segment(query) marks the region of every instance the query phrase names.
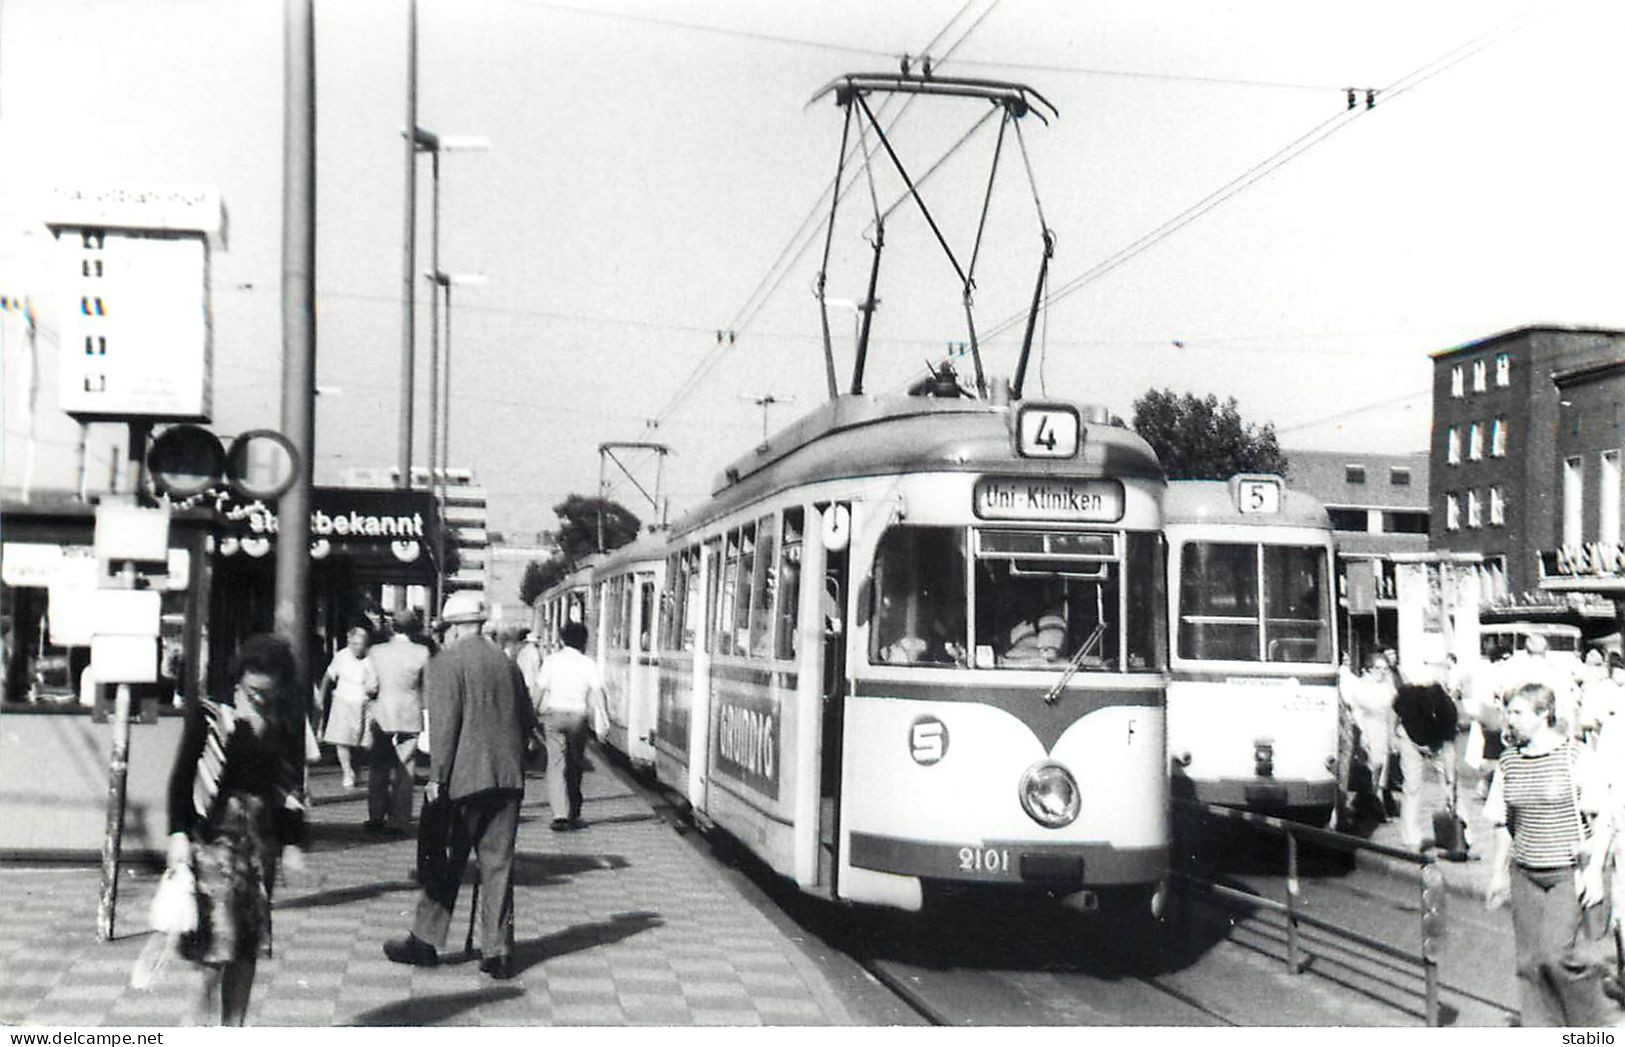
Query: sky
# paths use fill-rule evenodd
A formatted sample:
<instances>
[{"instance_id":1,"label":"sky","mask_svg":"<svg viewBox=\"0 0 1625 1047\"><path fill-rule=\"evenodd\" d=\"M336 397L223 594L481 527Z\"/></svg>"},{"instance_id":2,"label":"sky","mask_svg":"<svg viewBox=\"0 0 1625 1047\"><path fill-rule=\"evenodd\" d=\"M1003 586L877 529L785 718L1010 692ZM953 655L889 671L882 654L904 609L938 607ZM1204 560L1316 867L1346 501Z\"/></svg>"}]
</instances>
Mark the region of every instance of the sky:
<instances>
[{"instance_id":1,"label":"sky","mask_svg":"<svg viewBox=\"0 0 1625 1047\"><path fill-rule=\"evenodd\" d=\"M1032 182L1013 137L1001 155L976 272L975 317L990 375L1011 373L1041 254L1039 208L1057 240L1027 394L1103 404L1123 416L1148 387L1235 396L1247 420L1274 424L1285 446L1404 453L1428 446L1430 354L1524 324L1625 327L1620 134L1612 78L1625 19L1617 4L1576 2L1076 2L1072 0L559 0L419 0L419 124L441 135L482 135L489 151L443 155L440 268L487 279L455 291L452 308L451 464L473 469L489 492L489 526L519 543L554 525L549 506L598 485L601 442L656 441L671 447L660 480L677 513L704 497L719 470L761 440L764 417L777 430L826 397L815 283L843 112L814 91L844 72L897 70L902 55L931 54L937 74L1025 81L1057 107L1056 118L1020 122ZM282 130L282 7L259 0L0 0L0 294L29 296L39 319L39 399L30 417L17 315L0 316L5 402L4 487L19 485L31 434L36 487L74 485L78 427L55 407L55 343L62 303L41 201L52 186L202 184L221 190L230 228L210 260L216 432L276 426L279 417ZM317 0L317 483L398 458L407 0ZM888 218L866 390L896 392L968 336L957 276L916 209L903 205ZM970 255L997 134L992 120L959 147L921 189L961 263ZM875 99L877 115L911 174L923 174L986 112L977 101ZM838 211L827 277L831 300L863 299L869 260L870 191L861 179ZM425 461L429 313L420 289L417 461ZM91 486L105 486L119 427L91 428ZM831 308L837 362L844 375L853 355L852 310ZM903 190L884 155L874 157L874 196L885 209ZM429 176L419 176L419 270L429 268ZM631 482L618 478L611 494L647 518L653 513ZM652 456L626 459L646 489L655 481Z\"/></svg>"}]
</instances>

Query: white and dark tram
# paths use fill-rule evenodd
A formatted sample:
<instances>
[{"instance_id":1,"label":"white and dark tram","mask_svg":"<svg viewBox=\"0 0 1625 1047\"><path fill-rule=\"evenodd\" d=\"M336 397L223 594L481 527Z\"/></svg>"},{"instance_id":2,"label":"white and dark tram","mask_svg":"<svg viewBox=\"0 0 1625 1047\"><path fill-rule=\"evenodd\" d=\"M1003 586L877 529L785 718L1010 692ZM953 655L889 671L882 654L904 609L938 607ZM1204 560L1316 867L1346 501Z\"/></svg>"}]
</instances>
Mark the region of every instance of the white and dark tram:
<instances>
[{"instance_id":1,"label":"white and dark tram","mask_svg":"<svg viewBox=\"0 0 1625 1047\"><path fill-rule=\"evenodd\" d=\"M1241 475L1226 481L1172 481L1163 507L1168 548L1170 619L1173 623L1167 709L1173 795L1219 804L1286 814L1319 824L1329 824L1338 804L1338 714L1333 535L1325 507L1309 494L1289 489L1279 476Z\"/></svg>"},{"instance_id":2,"label":"white and dark tram","mask_svg":"<svg viewBox=\"0 0 1625 1047\"><path fill-rule=\"evenodd\" d=\"M1161 467L1145 443L1125 429L1086 423L1072 405L910 397L836 399L724 471L710 500L672 528L660 563L646 542L613 555L594 570L603 660L612 686L610 742L633 757L650 750L658 780L685 797L698 820L725 830L806 892L853 902L918 910L928 889L968 885L1042 889L1089 907L1101 900L1158 902L1168 863L1167 772L1164 727L1166 609Z\"/></svg>"}]
</instances>

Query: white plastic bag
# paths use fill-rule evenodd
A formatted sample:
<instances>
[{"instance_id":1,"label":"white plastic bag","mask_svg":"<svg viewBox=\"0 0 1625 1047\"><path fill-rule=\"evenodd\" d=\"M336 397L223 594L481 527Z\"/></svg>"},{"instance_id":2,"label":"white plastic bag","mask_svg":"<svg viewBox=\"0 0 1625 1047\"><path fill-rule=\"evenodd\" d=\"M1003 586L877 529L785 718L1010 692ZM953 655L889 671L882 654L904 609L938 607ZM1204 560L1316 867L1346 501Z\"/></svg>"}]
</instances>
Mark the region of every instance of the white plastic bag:
<instances>
[{"instance_id":1,"label":"white plastic bag","mask_svg":"<svg viewBox=\"0 0 1625 1047\"><path fill-rule=\"evenodd\" d=\"M131 970L129 982L132 988L143 990L154 987L162 978L171 960L178 952L179 935L155 933L149 935Z\"/></svg>"},{"instance_id":2,"label":"white plastic bag","mask_svg":"<svg viewBox=\"0 0 1625 1047\"><path fill-rule=\"evenodd\" d=\"M159 883L149 907L149 925L153 931L166 935L179 935L196 930L198 925L198 905L195 879L190 866L176 865L168 868Z\"/></svg>"}]
</instances>

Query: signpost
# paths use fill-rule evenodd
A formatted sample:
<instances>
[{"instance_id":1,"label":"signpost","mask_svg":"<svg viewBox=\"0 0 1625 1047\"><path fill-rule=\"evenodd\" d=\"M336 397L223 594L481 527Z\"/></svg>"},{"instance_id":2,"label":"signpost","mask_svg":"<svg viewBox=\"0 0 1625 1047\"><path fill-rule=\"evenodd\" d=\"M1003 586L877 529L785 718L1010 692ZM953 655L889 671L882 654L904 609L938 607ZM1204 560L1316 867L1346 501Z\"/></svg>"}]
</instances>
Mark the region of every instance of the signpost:
<instances>
[{"instance_id":1,"label":"signpost","mask_svg":"<svg viewBox=\"0 0 1625 1047\"><path fill-rule=\"evenodd\" d=\"M98 939L105 941L113 938L125 809L133 683L156 682L161 597L158 592L141 588L141 564L167 563L170 512L167 507L152 509L139 506L132 495L120 500L107 499L98 507L94 539L99 583L93 600L90 674L99 682L116 684L105 837L103 842L101 887L97 923Z\"/></svg>"}]
</instances>

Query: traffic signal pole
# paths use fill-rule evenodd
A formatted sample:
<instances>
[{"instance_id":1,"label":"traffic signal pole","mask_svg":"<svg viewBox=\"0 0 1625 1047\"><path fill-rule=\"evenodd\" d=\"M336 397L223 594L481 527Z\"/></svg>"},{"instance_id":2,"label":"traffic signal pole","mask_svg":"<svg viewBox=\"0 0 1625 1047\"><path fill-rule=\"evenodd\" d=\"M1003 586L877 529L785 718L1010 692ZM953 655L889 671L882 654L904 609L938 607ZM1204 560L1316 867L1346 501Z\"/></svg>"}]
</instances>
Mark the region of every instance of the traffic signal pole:
<instances>
[{"instance_id":1,"label":"traffic signal pole","mask_svg":"<svg viewBox=\"0 0 1625 1047\"><path fill-rule=\"evenodd\" d=\"M281 429L295 449L295 480L278 501L279 532L276 544L275 629L291 644L304 694L308 692L310 649L310 510L314 453L315 353L315 148L316 136L313 0L285 0L284 169L282 285L283 354Z\"/></svg>"}]
</instances>

